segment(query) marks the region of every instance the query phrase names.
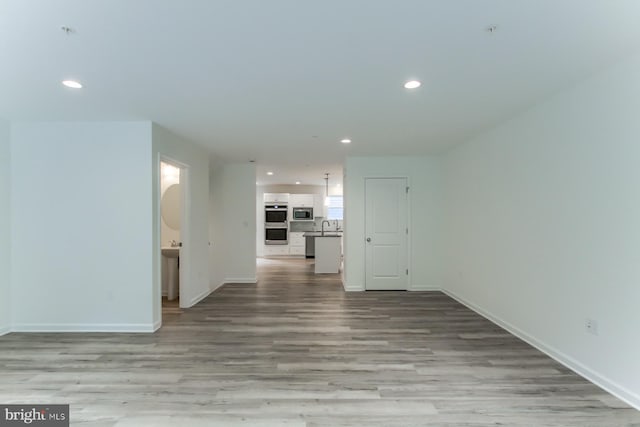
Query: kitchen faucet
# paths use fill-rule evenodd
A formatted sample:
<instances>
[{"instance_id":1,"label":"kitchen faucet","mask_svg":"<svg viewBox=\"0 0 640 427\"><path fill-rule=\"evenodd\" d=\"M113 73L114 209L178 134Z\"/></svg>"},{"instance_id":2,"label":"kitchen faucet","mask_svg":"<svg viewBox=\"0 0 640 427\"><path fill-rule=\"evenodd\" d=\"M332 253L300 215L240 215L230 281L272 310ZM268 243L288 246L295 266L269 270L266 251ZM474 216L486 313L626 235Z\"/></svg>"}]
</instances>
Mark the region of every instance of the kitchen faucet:
<instances>
[{"instance_id":1,"label":"kitchen faucet","mask_svg":"<svg viewBox=\"0 0 640 427\"><path fill-rule=\"evenodd\" d=\"M323 237L325 232L324 230L324 226L326 222L330 227L330 221L326 220L323 220L321 226L321 234Z\"/></svg>"}]
</instances>

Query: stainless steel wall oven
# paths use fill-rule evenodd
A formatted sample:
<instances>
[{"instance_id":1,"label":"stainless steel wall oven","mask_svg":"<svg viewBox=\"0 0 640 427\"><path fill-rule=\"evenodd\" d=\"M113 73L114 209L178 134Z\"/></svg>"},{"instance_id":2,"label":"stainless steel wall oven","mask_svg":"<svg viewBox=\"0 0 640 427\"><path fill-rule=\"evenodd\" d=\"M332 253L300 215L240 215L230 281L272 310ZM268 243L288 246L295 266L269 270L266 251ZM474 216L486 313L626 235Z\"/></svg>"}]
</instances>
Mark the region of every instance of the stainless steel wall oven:
<instances>
[{"instance_id":1,"label":"stainless steel wall oven","mask_svg":"<svg viewBox=\"0 0 640 427\"><path fill-rule=\"evenodd\" d=\"M265 226L265 245L288 245L288 230L285 226L284 228L280 227L275 227Z\"/></svg>"},{"instance_id":2,"label":"stainless steel wall oven","mask_svg":"<svg viewBox=\"0 0 640 427\"><path fill-rule=\"evenodd\" d=\"M288 245L288 220L287 222L288 206L285 204L267 204L265 207L265 245Z\"/></svg>"},{"instance_id":3,"label":"stainless steel wall oven","mask_svg":"<svg viewBox=\"0 0 640 427\"><path fill-rule=\"evenodd\" d=\"M265 205L265 225L274 225L279 224L286 228L287 224L287 216L288 210L287 205Z\"/></svg>"}]
</instances>

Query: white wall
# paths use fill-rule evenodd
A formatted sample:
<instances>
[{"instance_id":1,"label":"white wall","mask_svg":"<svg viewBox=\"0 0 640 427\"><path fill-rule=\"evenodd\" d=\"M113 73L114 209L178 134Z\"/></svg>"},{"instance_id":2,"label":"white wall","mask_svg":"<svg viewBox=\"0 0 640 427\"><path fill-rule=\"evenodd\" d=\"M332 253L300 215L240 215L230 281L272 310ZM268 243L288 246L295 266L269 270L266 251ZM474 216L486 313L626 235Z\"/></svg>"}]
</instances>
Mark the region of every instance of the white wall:
<instances>
[{"instance_id":1,"label":"white wall","mask_svg":"<svg viewBox=\"0 0 640 427\"><path fill-rule=\"evenodd\" d=\"M228 164L212 166L210 207L212 248L210 254L210 264L211 286L215 288L224 283L253 283L257 282L256 271L256 224L255 219L256 205L255 164Z\"/></svg>"},{"instance_id":2,"label":"white wall","mask_svg":"<svg viewBox=\"0 0 640 427\"><path fill-rule=\"evenodd\" d=\"M10 288L11 264L11 190L10 131L9 122L0 119L0 336L10 330L11 318L11 292Z\"/></svg>"},{"instance_id":3,"label":"white wall","mask_svg":"<svg viewBox=\"0 0 640 427\"><path fill-rule=\"evenodd\" d=\"M598 383L640 407L640 193L640 57L635 57L558 95L521 116L454 150L446 156L444 167L444 187L446 214L446 289ZM599 332L597 336L587 333L585 323L587 317L596 320Z\"/></svg>"},{"instance_id":4,"label":"white wall","mask_svg":"<svg viewBox=\"0 0 640 427\"><path fill-rule=\"evenodd\" d=\"M147 122L70 123L14 123L11 128L12 157L11 198L12 230L12 317L14 330L73 331L149 331L153 330L152 307L152 258L150 249L152 242L151 211L152 201L151 124Z\"/></svg>"},{"instance_id":5,"label":"white wall","mask_svg":"<svg viewBox=\"0 0 640 427\"><path fill-rule=\"evenodd\" d=\"M216 159L210 158L210 186L209 209L209 239L210 243L209 256L209 270L210 288L213 290L224 284L226 255L225 243L226 239L225 232L223 199L224 195L223 166L217 164Z\"/></svg>"},{"instance_id":6,"label":"white wall","mask_svg":"<svg viewBox=\"0 0 640 427\"><path fill-rule=\"evenodd\" d=\"M187 277L186 283L181 283L180 307L190 307L211 293L209 282L209 241L208 237L209 227L209 155L207 149L179 137L161 126L153 124L152 132L153 146L152 152L153 174L153 219L154 239L152 249L154 265L154 320L157 324L161 314L160 244L157 240L160 230L158 220L160 216L158 199L160 194L159 182L160 172L160 160L164 156L178 162L187 169L186 179L181 184L183 192L188 190L189 210L181 214L188 217L189 230L181 230L182 249L181 253L188 261L181 263L181 277Z\"/></svg>"},{"instance_id":7,"label":"white wall","mask_svg":"<svg viewBox=\"0 0 640 427\"><path fill-rule=\"evenodd\" d=\"M344 285L347 291L365 290L365 232L364 228L365 208L365 177L407 177L411 188L409 198L409 256L409 290L441 289L440 254L441 249L439 224L440 218L440 170L437 158L427 157L350 157L346 159L344 185L345 206L344 243L345 258Z\"/></svg>"}]
</instances>

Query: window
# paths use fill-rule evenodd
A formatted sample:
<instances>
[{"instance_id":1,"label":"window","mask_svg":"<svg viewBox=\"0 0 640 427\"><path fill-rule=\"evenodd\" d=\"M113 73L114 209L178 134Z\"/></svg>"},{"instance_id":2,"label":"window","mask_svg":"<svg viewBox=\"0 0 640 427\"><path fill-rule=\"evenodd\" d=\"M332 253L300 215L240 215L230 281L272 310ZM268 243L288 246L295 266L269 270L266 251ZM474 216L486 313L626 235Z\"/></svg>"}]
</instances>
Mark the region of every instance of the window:
<instances>
[{"instance_id":1,"label":"window","mask_svg":"<svg viewBox=\"0 0 640 427\"><path fill-rule=\"evenodd\" d=\"M343 195L338 195L336 196L328 196L329 204L327 211L327 220L343 220Z\"/></svg>"}]
</instances>

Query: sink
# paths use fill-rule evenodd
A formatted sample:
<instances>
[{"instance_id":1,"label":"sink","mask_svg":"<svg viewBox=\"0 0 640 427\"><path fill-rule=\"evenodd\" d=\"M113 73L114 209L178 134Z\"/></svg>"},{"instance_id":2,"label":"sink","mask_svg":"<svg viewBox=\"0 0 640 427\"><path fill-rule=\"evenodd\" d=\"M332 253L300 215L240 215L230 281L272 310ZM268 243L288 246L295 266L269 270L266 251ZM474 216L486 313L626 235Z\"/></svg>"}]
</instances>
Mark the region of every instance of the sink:
<instances>
[{"instance_id":1,"label":"sink","mask_svg":"<svg viewBox=\"0 0 640 427\"><path fill-rule=\"evenodd\" d=\"M180 247L162 247L161 250L163 267L162 265L162 276L163 288L167 290L167 297L169 301L176 299L178 297L179 289L179 265Z\"/></svg>"},{"instance_id":2,"label":"sink","mask_svg":"<svg viewBox=\"0 0 640 427\"><path fill-rule=\"evenodd\" d=\"M161 247L162 256L169 258L179 258L179 249L181 248L175 247L163 247L162 249Z\"/></svg>"}]
</instances>

